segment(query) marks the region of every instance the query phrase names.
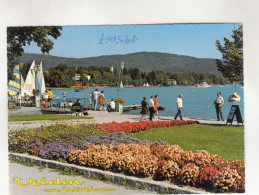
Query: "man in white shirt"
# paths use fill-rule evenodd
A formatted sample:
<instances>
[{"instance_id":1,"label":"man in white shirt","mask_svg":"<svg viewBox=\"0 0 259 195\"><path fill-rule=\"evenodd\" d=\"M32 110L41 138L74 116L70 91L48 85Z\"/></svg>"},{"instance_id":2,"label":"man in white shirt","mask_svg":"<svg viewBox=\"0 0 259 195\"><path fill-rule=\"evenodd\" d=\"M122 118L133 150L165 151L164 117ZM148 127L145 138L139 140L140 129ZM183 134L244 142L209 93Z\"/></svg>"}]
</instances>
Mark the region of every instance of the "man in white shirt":
<instances>
[{"instance_id":1,"label":"man in white shirt","mask_svg":"<svg viewBox=\"0 0 259 195\"><path fill-rule=\"evenodd\" d=\"M150 98L148 105L149 103L149 110L150 114L149 121L152 121L154 114L155 110L154 112L154 102L153 98L155 97L151 96L151 100Z\"/></svg>"},{"instance_id":2,"label":"man in white shirt","mask_svg":"<svg viewBox=\"0 0 259 195\"><path fill-rule=\"evenodd\" d=\"M220 117L221 116L222 121L224 121L224 119L222 111L222 105L224 104L224 100L222 96L221 97L221 92L218 92L217 95L218 96L214 102L215 108L216 108L217 120L220 121ZM220 114L220 115L219 117L219 112Z\"/></svg>"},{"instance_id":3,"label":"man in white shirt","mask_svg":"<svg viewBox=\"0 0 259 195\"><path fill-rule=\"evenodd\" d=\"M183 120L181 110L183 109L182 94L179 94L179 97L177 99L177 104L176 102L177 106L177 109L178 111L174 118L176 120L178 117L179 114L180 119Z\"/></svg>"},{"instance_id":4,"label":"man in white shirt","mask_svg":"<svg viewBox=\"0 0 259 195\"><path fill-rule=\"evenodd\" d=\"M99 93L97 88L93 93L94 103L94 110L98 109L97 108L97 105L100 92Z\"/></svg>"}]
</instances>

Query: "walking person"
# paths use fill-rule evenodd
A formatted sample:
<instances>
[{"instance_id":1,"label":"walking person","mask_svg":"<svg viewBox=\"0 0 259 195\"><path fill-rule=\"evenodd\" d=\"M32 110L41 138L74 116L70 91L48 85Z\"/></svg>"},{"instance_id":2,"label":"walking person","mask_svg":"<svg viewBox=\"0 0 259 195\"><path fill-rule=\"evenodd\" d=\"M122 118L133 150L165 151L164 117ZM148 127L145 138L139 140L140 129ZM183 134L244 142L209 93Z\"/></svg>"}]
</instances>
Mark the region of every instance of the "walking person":
<instances>
[{"instance_id":1,"label":"walking person","mask_svg":"<svg viewBox=\"0 0 259 195\"><path fill-rule=\"evenodd\" d=\"M155 110L154 116L156 112L158 118L159 120L159 115L158 110L159 106L158 101L158 95L155 95L154 102L154 112Z\"/></svg>"},{"instance_id":2,"label":"walking person","mask_svg":"<svg viewBox=\"0 0 259 195\"><path fill-rule=\"evenodd\" d=\"M99 98L100 110L103 110L105 102L105 100L104 91L102 90L99 96Z\"/></svg>"},{"instance_id":3,"label":"walking person","mask_svg":"<svg viewBox=\"0 0 259 195\"><path fill-rule=\"evenodd\" d=\"M151 98L149 101L149 110L150 114L149 121L152 121L154 114L154 99L153 101L154 97L152 95Z\"/></svg>"},{"instance_id":4,"label":"walking person","mask_svg":"<svg viewBox=\"0 0 259 195\"><path fill-rule=\"evenodd\" d=\"M218 92L217 95L217 97L215 101L214 100L215 109L216 107L217 120L220 121L220 117L221 117L222 121L224 121L224 119L222 111L222 106L224 103L224 99L221 95L221 92ZM220 113L220 116L219 115Z\"/></svg>"},{"instance_id":5,"label":"walking person","mask_svg":"<svg viewBox=\"0 0 259 195\"><path fill-rule=\"evenodd\" d=\"M146 96L144 96L142 102L141 101L142 108L141 113L142 115L141 120L144 120L142 119L147 120L146 117L146 116L148 112L148 102L146 100Z\"/></svg>"},{"instance_id":6,"label":"walking person","mask_svg":"<svg viewBox=\"0 0 259 195\"><path fill-rule=\"evenodd\" d=\"M183 120L181 110L182 112L183 107L182 94L179 94L179 97L177 99L177 103L176 103L177 105L177 109L178 111L174 118L176 120L178 117L179 116L181 120Z\"/></svg>"},{"instance_id":7,"label":"walking person","mask_svg":"<svg viewBox=\"0 0 259 195\"><path fill-rule=\"evenodd\" d=\"M94 110L98 109L97 108L97 105L100 91L99 93L97 88L93 93L94 103Z\"/></svg>"},{"instance_id":8,"label":"walking person","mask_svg":"<svg viewBox=\"0 0 259 195\"><path fill-rule=\"evenodd\" d=\"M48 94L46 90L44 94L43 92L43 99L45 103L45 107L48 108Z\"/></svg>"}]
</instances>

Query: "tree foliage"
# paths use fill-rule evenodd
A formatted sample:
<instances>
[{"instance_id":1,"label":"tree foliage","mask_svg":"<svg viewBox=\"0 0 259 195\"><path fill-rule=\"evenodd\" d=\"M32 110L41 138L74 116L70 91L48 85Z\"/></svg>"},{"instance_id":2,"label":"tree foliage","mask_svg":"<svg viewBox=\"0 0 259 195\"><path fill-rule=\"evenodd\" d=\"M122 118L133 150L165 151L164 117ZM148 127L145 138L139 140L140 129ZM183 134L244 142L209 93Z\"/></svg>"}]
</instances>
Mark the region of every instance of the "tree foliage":
<instances>
[{"instance_id":1,"label":"tree foliage","mask_svg":"<svg viewBox=\"0 0 259 195\"><path fill-rule=\"evenodd\" d=\"M216 44L216 46L218 49L222 54L223 61L219 60L216 60L218 70L221 72L224 77L229 79L231 82L235 81L241 81L242 83L243 77L243 33L242 24L237 30L233 30L233 35L230 36L234 39L230 40L226 38L224 38L224 47L217 39Z\"/></svg>"},{"instance_id":2,"label":"tree foliage","mask_svg":"<svg viewBox=\"0 0 259 195\"><path fill-rule=\"evenodd\" d=\"M85 67L76 68L68 66L64 64L59 64L58 66L54 66L49 70L49 74L46 74L45 77L46 85L52 87L70 87L74 85L78 82L84 85L86 84L92 86L92 84L99 85L105 85L115 87L117 83L116 82L116 73L110 72L109 67L97 67L93 66ZM121 78L124 86L128 85L139 86L143 86L143 84L147 82L151 85L159 85L166 86L168 85L167 80L170 79L175 79L178 85L193 85L202 81L205 80L210 84L223 84L228 83L223 77L208 73L196 72L175 73L175 72L152 71L147 73L140 73L139 68L130 68L123 72L123 74ZM89 74L92 78L88 82L81 79L78 81L74 81L73 77L76 73L87 80L83 75Z\"/></svg>"},{"instance_id":3,"label":"tree foliage","mask_svg":"<svg viewBox=\"0 0 259 195\"><path fill-rule=\"evenodd\" d=\"M13 74L12 72L14 67L18 62L24 51L23 46L27 45L26 44L30 45L32 43L30 42L34 42L38 45L37 46L41 48L42 53L48 53L53 47L54 43L50 40L49 36L54 37L52 38L56 39L61 35L60 31L62 30L62 27L8 27L7 30L7 47L8 69L8 80L13 79Z\"/></svg>"}]
</instances>

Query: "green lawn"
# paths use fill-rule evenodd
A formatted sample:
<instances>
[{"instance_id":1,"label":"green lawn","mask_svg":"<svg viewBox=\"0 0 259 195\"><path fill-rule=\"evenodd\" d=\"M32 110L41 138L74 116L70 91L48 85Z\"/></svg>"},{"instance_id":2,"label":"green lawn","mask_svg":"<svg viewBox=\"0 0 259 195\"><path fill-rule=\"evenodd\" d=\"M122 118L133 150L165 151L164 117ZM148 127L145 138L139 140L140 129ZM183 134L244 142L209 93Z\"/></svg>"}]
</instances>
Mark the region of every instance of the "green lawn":
<instances>
[{"instance_id":1,"label":"green lawn","mask_svg":"<svg viewBox=\"0 0 259 195\"><path fill-rule=\"evenodd\" d=\"M50 114L45 114L43 115L12 115L8 117L8 120L11 121L26 121L43 120L60 120L77 119L91 119L92 117L79 116L71 115L66 115Z\"/></svg>"},{"instance_id":2,"label":"green lawn","mask_svg":"<svg viewBox=\"0 0 259 195\"><path fill-rule=\"evenodd\" d=\"M179 145L185 150L189 150L193 151L200 150L206 150L212 154L217 154L221 156L226 159L236 159L240 160L244 162L244 126L224 126L202 125L186 125L184 126L176 126L169 128L156 128L141 132L137 133L130 134L130 136L143 140L143 139L147 139L153 141L160 139L165 141L172 145L175 144Z\"/></svg>"}]
</instances>

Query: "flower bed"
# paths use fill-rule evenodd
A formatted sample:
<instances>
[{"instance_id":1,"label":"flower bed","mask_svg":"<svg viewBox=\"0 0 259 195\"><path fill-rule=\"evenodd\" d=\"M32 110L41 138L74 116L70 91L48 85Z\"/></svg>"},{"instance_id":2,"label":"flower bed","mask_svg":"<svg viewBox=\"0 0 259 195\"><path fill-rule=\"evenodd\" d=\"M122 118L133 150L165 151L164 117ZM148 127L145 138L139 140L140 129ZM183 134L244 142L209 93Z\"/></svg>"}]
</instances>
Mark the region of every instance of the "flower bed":
<instances>
[{"instance_id":1,"label":"flower bed","mask_svg":"<svg viewBox=\"0 0 259 195\"><path fill-rule=\"evenodd\" d=\"M196 122L191 120L184 121L178 120L172 120L170 121L149 121L131 122L125 122L119 123L115 122L98 124L98 128L104 131L113 132L123 132L128 134L131 133L144 131L148 130L152 128L165 127L170 127L174 126L179 125L196 124Z\"/></svg>"},{"instance_id":2,"label":"flower bed","mask_svg":"<svg viewBox=\"0 0 259 195\"><path fill-rule=\"evenodd\" d=\"M202 187L211 191L218 192L244 192L244 167L241 161L226 160L216 155L211 155L206 151L202 150L197 152L185 151L178 145L163 145L143 143L141 144L138 143L134 144L120 144L116 146L112 145L90 145L84 150L80 150L74 149L69 152L69 162L85 166L96 167L101 169L110 170L122 171L127 174L142 177L152 177L156 179L172 181L178 183L187 184L193 186Z\"/></svg>"},{"instance_id":3,"label":"flower bed","mask_svg":"<svg viewBox=\"0 0 259 195\"><path fill-rule=\"evenodd\" d=\"M29 140L23 139L16 143L9 145L9 150L22 153L27 153L38 156L44 159L57 160L68 160L68 156L69 152L73 149L84 149L88 146L92 144L99 145L103 144L110 145L108 144L117 145L123 143L127 144L138 143L146 143L153 144L151 143L162 144L168 144L161 140L153 142L149 140L140 140L128 136L124 133L120 132L119 133L115 132L110 133L106 135L86 136L90 134L89 132L85 132L84 136L80 137L76 137L76 133L71 132L72 137L63 136L63 138L54 139L53 137L50 141L46 141L44 136L39 135L38 139L34 141L29 142ZM73 128L77 133L77 130L75 130L77 127Z\"/></svg>"}]
</instances>

